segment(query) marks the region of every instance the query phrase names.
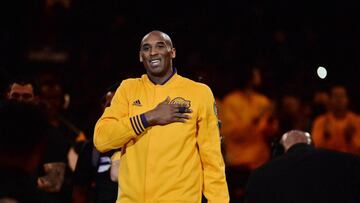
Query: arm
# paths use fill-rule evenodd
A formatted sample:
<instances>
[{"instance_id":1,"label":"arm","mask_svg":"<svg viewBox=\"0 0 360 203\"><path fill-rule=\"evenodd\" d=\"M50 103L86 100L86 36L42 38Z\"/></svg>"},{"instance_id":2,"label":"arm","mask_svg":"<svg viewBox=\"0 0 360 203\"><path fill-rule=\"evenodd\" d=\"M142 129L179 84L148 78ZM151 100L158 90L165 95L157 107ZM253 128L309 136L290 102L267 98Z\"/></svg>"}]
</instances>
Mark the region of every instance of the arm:
<instances>
[{"instance_id":1,"label":"arm","mask_svg":"<svg viewBox=\"0 0 360 203\"><path fill-rule=\"evenodd\" d=\"M37 183L39 188L44 191L49 192L56 192L60 191L64 181L65 173L67 158L67 152L69 147L65 139L55 128L49 126L46 129L47 139L48 145L46 149L46 154L43 161L44 161L42 166L45 174L37 178Z\"/></svg>"},{"instance_id":2,"label":"arm","mask_svg":"<svg viewBox=\"0 0 360 203\"><path fill-rule=\"evenodd\" d=\"M141 135L148 127L156 125L164 125L175 122L184 122L190 117L183 113L191 113L191 109L186 109L185 112L179 112L180 105L174 104L169 104L170 98L167 98L153 109L142 114L129 117L128 101L126 91L126 84L123 82L116 92L112 100L110 107L106 108L104 113L95 126L94 139L94 144L100 152L105 152L114 149L120 148L132 139L136 138L136 136Z\"/></svg>"},{"instance_id":3,"label":"arm","mask_svg":"<svg viewBox=\"0 0 360 203\"><path fill-rule=\"evenodd\" d=\"M120 86L117 90L112 100L110 107L106 108L103 114L96 124L94 132L94 145L100 152L104 152L108 151L112 149L116 149L120 148L132 139L146 130L141 119L141 115L137 115L133 117L129 117L129 108L127 92L126 93L127 86L126 82L123 81Z\"/></svg>"},{"instance_id":4,"label":"arm","mask_svg":"<svg viewBox=\"0 0 360 203\"><path fill-rule=\"evenodd\" d=\"M207 87L205 94L201 99L203 104L199 112L198 129L198 133L197 142L199 147L199 151L203 167L204 185L204 194L207 199L209 203L225 203L229 202L229 198L227 185L225 175L225 168L223 158L221 152L220 142L220 138L218 126L218 120L215 111L214 107L215 103L211 90Z\"/></svg>"}]
</instances>

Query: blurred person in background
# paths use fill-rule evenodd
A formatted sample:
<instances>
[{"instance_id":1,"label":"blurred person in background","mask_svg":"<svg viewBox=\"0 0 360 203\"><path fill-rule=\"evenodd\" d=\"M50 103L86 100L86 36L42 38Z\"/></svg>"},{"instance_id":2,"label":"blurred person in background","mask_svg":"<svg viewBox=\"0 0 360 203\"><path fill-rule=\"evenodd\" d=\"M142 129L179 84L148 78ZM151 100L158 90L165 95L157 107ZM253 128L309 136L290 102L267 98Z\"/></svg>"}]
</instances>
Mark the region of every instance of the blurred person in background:
<instances>
[{"instance_id":1,"label":"blurred person in background","mask_svg":"<svg viewBox=\"0 0 360 203\"><path fill-rule=\"evenodd\" d=\"M70 97L64 90L61 81L59 77L55 72L49 71L43 71L38 73L37 78L39 82L39 103L45 107L48 119L50 123L53 127L62 137L66 142L69 147L67 151L67 165L65 173L64 186L64 193L63 198L66 198L66 202L70 202L72 198L73 180L73 175L80 150L86 139L84 133L79 129L68 119L67 108L69 107Z\"/></svg>"},{"instance_id":2,"label":"blurred person in background","mask_svg":"<svg viewBox=\"0 0 360 203\"><path fill-rule=\"evenodd\" d=\"M43 72L38 74L39 86L39 102L46 107L49 120L52 125L64 136L68 143L71 147L68 153L68 164L71 170L74 171L79 151L86 138L85 134L78 128L67 118L66 111L70 104L70 97L64 90L59 78L55 74L51 72Z\"/></svg>"},{"instance_id":3,"label":"blurred person in background","mask_svg":"<svg viewBox=\"0 0 360 203\"><path fill-rule=\"evenodd\" d=\"M344 152L360 155L360 119L359 115L355 113L348 109L349 101L347 90L344 86L336 85L330 88L330 92L329 109L326 113L321 115L316 118L313 124L312 132L314 141L316 147L335 150L339 151Z\"/></svg>"},{"instance_id":4,"label":"blurred person in background","mask_svg":"<svg viewBox=\"0 0 360 203\"><path fill-rule=\"evenodd\" d=\"M47 119L40 122L46 122L47 126L42 124L42 134L44 134L44 143L46 143L45 154L40 161L38 167L38 171L33 175L38 178L36 181L39 188L47 193L50 202L62 202L61 198L63 193L62 193L66 163L66 152L68 148L65 141L61 136L50 124ZM37 85L30 79L24 76L20 76L16 78L9 84L9 88L6 94L6 98L8 102L14 102L19 104L18 108L22 108L20 104L32 106L33 108L38 110L43 117L45 119L45 113L38 104L38 92ZM21 123L19 123L19 127L22 128ZM33 125L37 126L36 121Z\"/></svg>"},{"instance_id":5,"label":"blurred person in background","mask_svg":"<svg viewBox=\"0 0 360 203\"><path fill-rule=\"evenodd\" d=\"M231 92L225 96L222 102L222 109L221 116L222 124L221 133L224 137L225 149L225 157L231 202L242 202L246 182L250 172L268 161L270 157L270 143L271 137L275 135L276 128L276 122L272 119L273 113L273 108L272 103L269 98L257 91L262 81L260 70L254 67L246 66L240 75L238 81L241 88Z\"/></svg>"},{"instance_id":6,"label":"blurred person in background","mask_svg":"<svg viewBox=\"0 0 360 203\"><path fill-rule=\"evenodd\" d=\"M36 175L38 172L39 166L43 166L43 161L48 145L44 129L46 128L47 124L46 118L36 106L30 104L17 102L12 100L7 101L4 101L0 108L0 119L2 124L0 126L0 136L1 140L0 145L0 202L6 202L19 203L23 202L38 203L52 202L47 196L45 192L38 188ZM48 172L49 177L53 177Z\"/></svg>"},{"instance_id":7,"label":"blurred person in background","mask_svg":"<svg viewBox=\"0 0 360 203\"><path fill-rule=\"evenodd\" d=\"M295 130L291 130L282 135L280 142L284 149L284 154L270 161L254 171L250 177L246 188L245 203L266 203L270 202L285 203L293 202L300 203L339 202L355 203L360 201L360 158L350 154L327 150L317 149L312 145L312 140L310 134L303 131Z\"/></svg>"},{"instance_id":8,"label":"blurred person in background","mask_svg":"<svg viewBox=\"0 0 360 203\"><path fill-rule=\"evenodd\" d=\"M74 174L74 178L73 203L88 203L92 202L97 203L113 203L116 201L118 192L118 177L120 161L120 149L108 151L110 152L101 153L94 147L92 139L85 142L79 155ZM118 82L115 85L111 86L101 101L101 106L103 110L110 105L112 99L119 84Z\"/></svg>"},{"instance_id":9,"label":"blurred person in background","mask_svg":"<svg viewBox=\"0 0 360 203\"><path fill-rule=\"evenodd\" d=\"M306 103L301 100L299 96L290 94L287 94L283 95L280 102L278 111L279 127L279 132L280 136L286 132L290 130L296 130L309 131L311 127L310 120L310 112L309 108L306 104Z\"/></svg>"},{"instance_id":10,"label":"blurred person in background","mask_svg":"<svg viewBox=\"0 0 360 203\"><path fill-rule=\"evenodd\" d=\"M321 115L326 113L329 109L329 101L330 97L328 91L322 90L318 90L314 92L312 104L312 110L311 119L313 120L317 117Z\"/></svg>"}]
</instances>

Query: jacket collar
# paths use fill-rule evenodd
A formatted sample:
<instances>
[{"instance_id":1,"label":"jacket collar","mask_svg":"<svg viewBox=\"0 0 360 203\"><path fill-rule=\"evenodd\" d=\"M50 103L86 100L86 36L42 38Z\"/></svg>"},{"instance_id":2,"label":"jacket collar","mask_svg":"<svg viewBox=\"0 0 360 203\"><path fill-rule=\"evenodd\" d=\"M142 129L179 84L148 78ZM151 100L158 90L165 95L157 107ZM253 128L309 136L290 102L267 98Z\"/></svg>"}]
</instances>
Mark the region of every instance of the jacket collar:
<instances>
[{"instance_id":1,"label":"jacket collar","mask_svg":"<svg viewBox=\"0 0 360 203\"><path fill-rule=\"evenodd\" d=\"M150 79L146 74L142 76L145 78L147 82L155 86L163 86L167 85L166 86L172 83L180 76L177 74L177 70L174 66L173 68L173 72L163 83L159 84L157 84Z\"/></svg>"}]
</instances>

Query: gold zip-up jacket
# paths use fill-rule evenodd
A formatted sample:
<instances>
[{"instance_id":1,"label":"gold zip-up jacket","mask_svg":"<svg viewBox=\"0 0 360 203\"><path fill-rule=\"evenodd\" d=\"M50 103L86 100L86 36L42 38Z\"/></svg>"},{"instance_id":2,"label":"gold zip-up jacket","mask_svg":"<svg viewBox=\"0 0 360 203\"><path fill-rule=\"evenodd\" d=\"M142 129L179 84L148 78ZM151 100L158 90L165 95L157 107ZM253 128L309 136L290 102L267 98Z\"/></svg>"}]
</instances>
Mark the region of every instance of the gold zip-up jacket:
<instances>
[{"instance_id":1,"label":"gold zip-up jacket","mask_svg":"<svg viewBox=\"0 0 360 203\"><path fill-rule=\"evenodd\" d=\"M164 85L154 85L145 74L141 78L129 79L123 81L114 96L110 107L106 108L103 114L95 126L94 143L97 149L102 152L122 147L121 161L119 172L119 186L118 203L201 203L202 192L210 203L225 203L229 202L228 190L225 175L224 162L221 154L219 133L215 102L210 88L203 84L192 81L175 73ZM165 100L168 96L172 99L170 103L177 103L192 109L191 118L184 123L177 122L161 126L148 126L144 113L154 108L161 102Z\"/></svg>"}]
</instances>

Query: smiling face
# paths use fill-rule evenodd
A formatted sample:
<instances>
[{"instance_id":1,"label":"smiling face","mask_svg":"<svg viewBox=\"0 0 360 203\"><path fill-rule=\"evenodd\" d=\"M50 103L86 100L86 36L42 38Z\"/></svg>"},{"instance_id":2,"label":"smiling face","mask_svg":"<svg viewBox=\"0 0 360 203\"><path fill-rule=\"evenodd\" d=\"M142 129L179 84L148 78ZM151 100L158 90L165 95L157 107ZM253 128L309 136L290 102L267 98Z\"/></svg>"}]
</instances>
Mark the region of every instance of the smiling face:
<instances>
[{"instance_id":1,"label":"smiling face","mask_svg":"<svg viewBox=\"0 0 360 203\"><path fill-rule=\"evenodd\" d=\"M175 48L172 47L172 43L170 38L164 33L157 31L153 31L146 35L143 39L141 43L140 54L140 60L144 65L146 69L148 75L153 81L161 83L161 81L166 80L173 73L172 66L172 59L175 58Z\"/></svg>"}]
</instances>

